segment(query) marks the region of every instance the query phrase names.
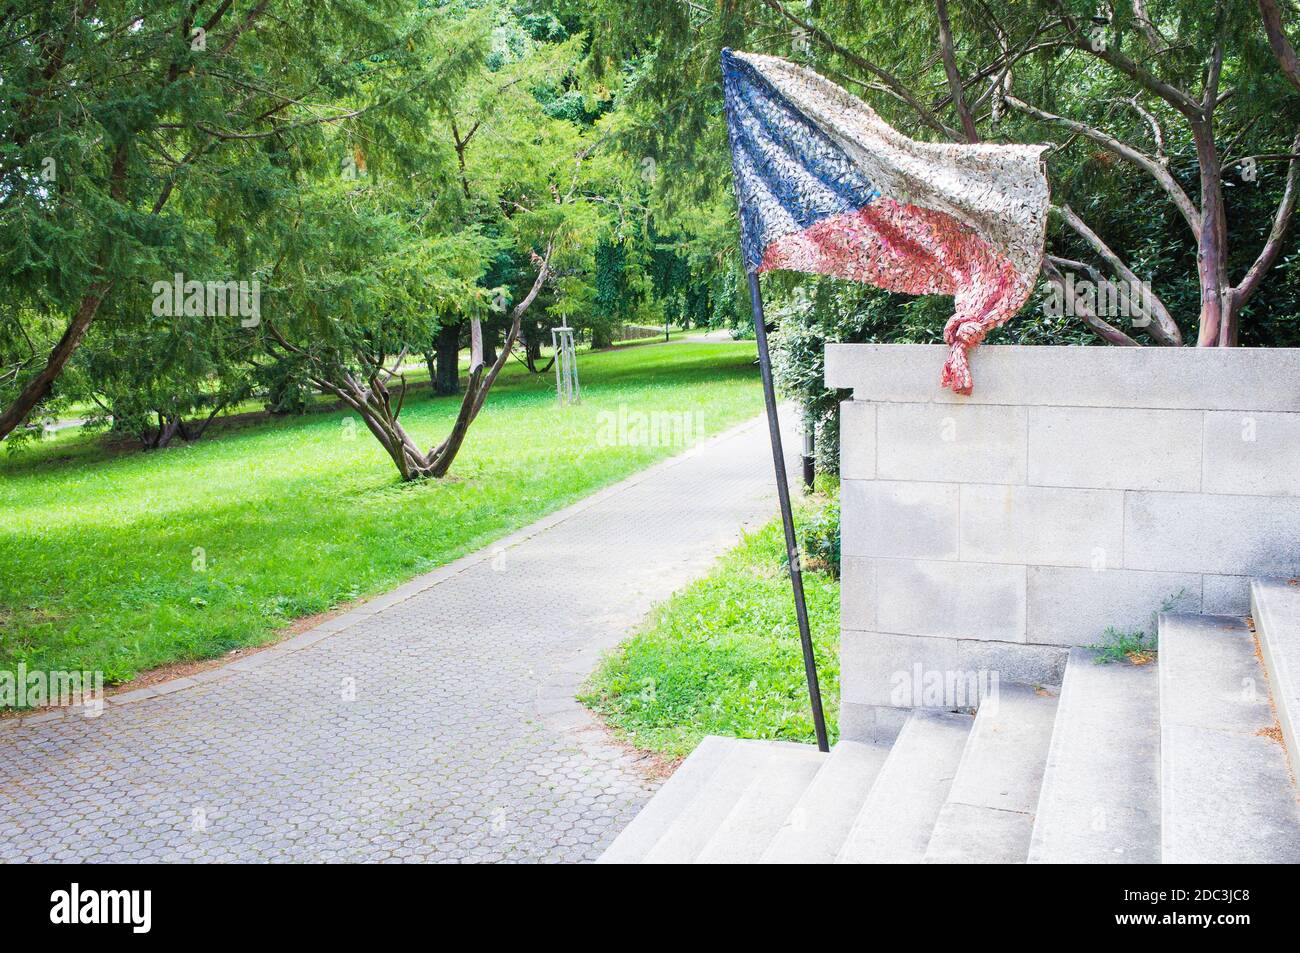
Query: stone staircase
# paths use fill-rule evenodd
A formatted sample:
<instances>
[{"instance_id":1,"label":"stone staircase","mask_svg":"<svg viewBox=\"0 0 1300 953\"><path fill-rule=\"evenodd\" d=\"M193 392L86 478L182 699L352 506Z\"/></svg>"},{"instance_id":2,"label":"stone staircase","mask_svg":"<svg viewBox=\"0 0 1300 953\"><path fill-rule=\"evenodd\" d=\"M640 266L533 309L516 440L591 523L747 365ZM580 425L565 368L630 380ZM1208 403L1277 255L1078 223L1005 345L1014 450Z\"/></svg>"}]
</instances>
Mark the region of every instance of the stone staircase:
<instances>
[{"instance_id":1,"label":"stone staircase","mask_svg":"<svg viewBox=\"0 0 1300 953\"><path fill-rule=\"evenodd\" d=\"M1072 649L1059 687L1004 684L974 715L914 709L892 744L839 743L829 755L800 744L707 737L604 854L601 863L1215 863L1300 862L1300 810L1294 776L1300 745L1300 580L1263 579L1252 583L1252 625L1242 618L1172 614L1159 617L1159 662L1098 664L1089 650Z\"/></svg>"}]
</instances>

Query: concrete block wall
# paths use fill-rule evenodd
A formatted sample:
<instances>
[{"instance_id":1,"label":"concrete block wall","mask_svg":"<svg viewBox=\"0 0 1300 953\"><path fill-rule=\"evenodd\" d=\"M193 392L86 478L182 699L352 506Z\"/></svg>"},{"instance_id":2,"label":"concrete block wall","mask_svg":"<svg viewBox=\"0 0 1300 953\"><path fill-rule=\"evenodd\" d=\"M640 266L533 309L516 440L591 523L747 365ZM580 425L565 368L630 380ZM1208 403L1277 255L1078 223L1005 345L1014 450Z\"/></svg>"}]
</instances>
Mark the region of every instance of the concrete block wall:
<instances>
[{"instance_id":1,"label":"concrete block wall","mask_svg":"<svg viewBox=\"0 0 1300 953\"><path fill-rule=\"evenodd\" d=\"M1199 349L983 346L973 354L974 394L965 398L938 387L946 348L926 345L829 345L825 382L853 393L841 407L842 619L842 732L851 739L890 734L908 707L936 697L927 689L947 683L941 707L953 707L953 692L999 680L1056 683L1069 646L1099 643L1106 628L1152 630L1151 615L1159 609L1245 614L1250 576L1300 574L1300 349Z\"/></svg>"}]
</instances>

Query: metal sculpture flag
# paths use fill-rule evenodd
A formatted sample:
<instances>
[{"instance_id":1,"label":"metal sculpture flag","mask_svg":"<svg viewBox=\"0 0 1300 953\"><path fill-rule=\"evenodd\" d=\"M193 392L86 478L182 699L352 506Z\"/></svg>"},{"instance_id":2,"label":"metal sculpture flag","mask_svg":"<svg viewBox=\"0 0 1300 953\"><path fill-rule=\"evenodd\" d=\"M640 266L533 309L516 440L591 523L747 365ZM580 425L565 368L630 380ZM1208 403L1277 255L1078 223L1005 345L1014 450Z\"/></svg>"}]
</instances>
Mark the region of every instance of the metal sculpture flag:
<instances>
[{"instance_id":1,"label":"metal sculpture flag","mask_svg":"<svg viewBox=\"0 0 1300 953\"><path fill-rule=\"evenodd\" d=\"M953 295L954 312L943 333L951 351L942 371L941 384L968 395L973 385L967 354L994 328L1011 318L1030 296L1042 261L1049 198L1040 145L961 144L916 142L891 128L865 103L813 71L779 58L724 50L722 56L726 108L746 267L751 274L777 269L826 274L904 293Z\"/></svg>"}]
</instances>

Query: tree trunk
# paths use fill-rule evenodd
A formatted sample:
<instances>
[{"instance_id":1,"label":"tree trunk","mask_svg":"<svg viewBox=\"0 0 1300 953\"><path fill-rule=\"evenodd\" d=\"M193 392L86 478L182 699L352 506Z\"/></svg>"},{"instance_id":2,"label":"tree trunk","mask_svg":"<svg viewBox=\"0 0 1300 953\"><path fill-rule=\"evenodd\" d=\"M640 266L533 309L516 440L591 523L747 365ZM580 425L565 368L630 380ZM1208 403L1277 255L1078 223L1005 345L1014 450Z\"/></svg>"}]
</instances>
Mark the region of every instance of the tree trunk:
<instances>
[{"instance_id":1,"label":"tree trunk","mask_svg":"<svg viewBox=\"0 0 1300 953\"><path fill-rule=\"evenodd\" d=\"M113 286L113 280L101 278L90 285L82 299L72 320L51 353L45 366L23 389L11 404L0 415L0 440L25 420L38 403L47 396L53 383L83 339L99 308ZM120 204L125 198L125 182L128 142L122 141L115 147L110 177L109 196ZM108 255L107 248L99 256L96 271L102 275Z\"/></svg>"},{"instance_id":2,"label":"tree trunk","mask_svg":"<svg viewBox=\"0 0 1300 953\"><path fill-rule=\"evenodd\" d=\"M454 460L468 430L482 408L492 386L507 360L520 330L522 319L548 277L553 245L548 244L546 254L540 258L537 275L529 292L510 312L507 333L497 358L488 366L484 360L484 335L479 321L471 318L471 366L466 390L450 434L443 442L426 453L420 449L398 421L402 406L400 393L395 407L386 384L391 373L372 363L368 376L360 377L343 366L318 364L319 372L310 374L310 381L324 392L333 394L358 415L393 460L403 481L444 476ZM290 343L269 320L265 325L271 340L288 352L313 360L310 352ZM457 366L451 361L443 361L443 343L458 344L458 336L439 334L438 370Z\"/></svg>"},{"instance_id":3,"label":"tree trunk","mask_svg":"<svg viewBox=\"0 0 1300 953\"><path fill-rule=\"evenodd\" d=\"M73 318L59 341L52 350L42 371L30 380L15 399L0 415L0 439L4 438L25 420L40 401L47 396L52 385L84 337L111 285L109 282L98 282L91 287L83 298Z\"/></svg>"},{"instance_id":4,"label":"tree trunk","mask_svg":"<svg viewBox=\"0 0 1300 953\"><path fill-rule=\"evenodd\" d=\"M1223 197L1221 168L1211 126L1207 123L1192 123L1193 135L1197 150L1200 184L1201 226L1197 259L1201 298L1199 322L1198 346L1230 346L1236 342L1236 316L1232 313L1230 289L1226 272L1226 223Z\"/></svg>"},{"instance_id":5,"label":"tree trunk","mask_svg":"<svg viewBox=\"0 0 1300 953\"><path fill-rule=\"evenodd\" d=\"M182 418L178 415L160 413L158 415L159 425L157 433L152 443L152 449L162 449L168 446L172 440L182 430Z\"/></svg>"},{"instance_id":6,"label":"tree trunk","mask_svg":"<svg viewBox=\"0 0 1300 953\"><path fill-rule=\"evenodd\" d=\"M941 54L954 106L960 121L965 141L969 143L978 143L980 139L972 116L968 108L963 95L961 76L956 64L953 38L948 13L946 0L935 0L936 11L938 19Z\"/></svg>"},{"instance_id":7,"label":"tree trunk","mask_svg":"<svg viewBox=\"0 0 1300 953\"><path fill-rule=\"evenodd\" d=\"M458 360L459 356L459 325L448 325L440 328L436 341L436 372L431 372L431 379L434 383L434 393L441 395L455 395L459 390Z\"/></svg>"},{"instance_id":8,"label":"tree trunk","mask_svg":"<svg viewBox=\"0 0 1300 953\"><path fill-rule=\"evenodd\" d=\"M1287 79L1300 91L1300 60L1284 31L1282 23L1281 12L1275 0L1258 0L1258 4L1268 40L1280 67Z\"/></svg>"}]
</instances>

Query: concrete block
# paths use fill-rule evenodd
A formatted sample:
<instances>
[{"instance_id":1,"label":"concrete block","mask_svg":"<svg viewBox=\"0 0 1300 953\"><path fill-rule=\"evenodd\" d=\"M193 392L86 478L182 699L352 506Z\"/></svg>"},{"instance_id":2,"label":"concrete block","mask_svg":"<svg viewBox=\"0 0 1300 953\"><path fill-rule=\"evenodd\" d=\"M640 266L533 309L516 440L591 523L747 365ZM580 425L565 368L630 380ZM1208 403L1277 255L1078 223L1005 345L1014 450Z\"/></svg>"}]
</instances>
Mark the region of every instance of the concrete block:
<instances>
[{"instance_id":1,"label":"concrete block","mask_svg":"<svg viewBox=\"0 0 1300 953\"><path fill-rule=\"evenodd\" d=\"M865 743L890 744L897 736L912 710L856 703L841 700L839 714L840 739Z\"/></svg>"},{"instance_id":2,"label":"concrete block","mask_svg":"<svg viewBox=\"0 0 1300 953\"><path fill-rule=\"evenodd\" d=\"M902 635L880 632L843 631L841 639L841 692L843 702L904 708L921 707L925 699L916 697L917 669L922 673L921 684L928 673L937 673L941 676L958 669L957 640Z\"/></svg>"},{"instance_id":3,"label":"concrete block","mask_svg":"<svg viewBox=\"0 0 1300 953\"><path fill-rule=\"evenodd\" d=\"M974 484L961 486L960 553L963 561L1071 566L1118 565L1122 557L1124 541L1124 495L1121 491L1027 486L995 486Z\"/></svg>"},{"instance_id":4,"label":"concrete block","mask_svg":"<svg viewBox=\"0 0 1300 953\"><path fill-rule=\"evenodd\" d=\"M848 480L841 484L842 551L845 555L948 559L956 559L958 546L958 487L954 484Z\"/></svg>"},{"instance_id":5,"label":"concrete block","mask_svg":"<svg viewBox=\"0 0 1300 953\"><path fill-rule=\"evenodd\" d=\"M765 766L768 754L763 741L737 741L729 745L726 754L709 779L690 800L686 808L678 812L666 829L640 861L644 863L693 863Z\"/></svg>"},{"instance_id":6,"label":"concrete block","mask_svg":"<svg viewBox=\"0 0 1300 953\"><path fill-rule=\"evenodd\" d=\"M1283 745L1267 733L1276 726L1271 704L1268 678L1258 656L1254 636L1243 620L1229 617L1163 615L1160 620L1161 812L1163 863L1300 863L1300 813Z\"/></svg>"},{"instance_id":7,"label":"concrete block","mask_svg":"<svg viewBox=\"0 0 1300 953\"><path fill-rule=\"evenodd\" d=\"M1024 863L1032 832L1032 815L987 807L948 802L943 807L936 821L924 859L927 864L1001 864Z\"/></svg>"},{"instance_id":8,"label":"concrete block","mask_svg":"<svg viewBox=\"0 0 1300 953\"><path fill-rule=\"evenodd\" d=\"M1164 613L1160 618L1160 670L1162 682L1161 715L1163 722L1251 733L1273 725L1267 681L1256 657L1253 636L1243 620L1238 618Z\"/></svg>"},{"instance_id":9,"label":"concrete block","mask_svg":"<svg viewBox=\"0 0 1300 953\"><path fill-rule=\"evenodd\" d=\"M874 344L827 344L824 376L828 387L853 389L856 400L880 401L1059 406L1066 403L1075 406L1270 411L1293 411L1300 407L1300 348L1117 348L1082 346L981 345L972 352L971 363L975 382L973 395L957 395L938 384L948 350L944 345Z\"/></svg>"},{"instance_id":10,"label":"concrete block","mask_svg":"<svg viewBox=\"0 0 1300 953\"><path fill-rule=\"evenodd\" d=\"M837 863L919 863L923 858L936 820L946 800L974 719L967 715L919 710L912 713L898 736L837 858Z\"/></svg>"},{"instance_id":11,"label":"concrete block","mask_svg":"<svg viewBox=\"0 0 1300 953\"><path fill-rule=\"evenodd\" d=\"M1214 615L1245 616L1250 610L1250 576L1216 575L1206 574L1202 578L1202 605L1201 612Z\"/></svg>"},{"instance_id":12,"label":"concrete block","mask_svg":"<svg viewBox=\"0 0 1300 953\"><path fill-rule=\"evenodd\" d=\"M877 442L878 477L882 479L951 482L1025 483L1027 452L1027 413L1024 407L981 405L958 406L914 403L907 404L883 403L878 405Z\"/></svg>"},{"instance_id":13,"label":"concrete block","mask_svg":"<svg viewBox=\"0 0 1300 953\"><path fill-rule=\"evenodd\" d=\"M1161 732L1162 860L1165 864L1300 863L1300 830L1294 794L1281 744L1262 735L1217 731L1211 728L1166 724Z\"/></svg>"},{"instance_id":14,"label":"concrete block","mask_svg":"<svg viewBox=\"0 0 1300 953\"><path fill-rule=\"evenodd\" d=\"M1028 861L1032 863L1158 863L1160 851L1158 678L1155 665L1098 664L1094 654L1081 648L1072 650L1060 696L1035 820Z\"/></svg>"},{"instance_id":15,"label":"concrete block","mask_svg":"<svg viewBox=\"0 0 1300 953\"><path fill-rule=\"evenodd\" d=\"M764 761L744 793L718 827L694 862L703 864L749 864L758 862L829 756L810 745L790 745L768 744Z\"/></svg>"},{"instance_id":16,"label":"concrete block","mask_svg":"<svg viewBox=\"0 0 1300 953\"><path fill-rule=\"evenodd\" d=\"M1096 572L1090 569L1031 566L1027 572L1027 642L1072 646L1086 646L1100 643L1108 626L1123 631L1144 631L1155 637L1154 616L1161 611L1201 612L1201 577L1193 573L1169 573L1134 571L1114 568Z\"/></svg>"},{"instance_id":17,"label":"concrete block","mask_svg":"<svg viewBox=\"0 0 1300 953\"><path fill-rule=\"evenodd\" d=\"M950 802L1032 814L1036 807L1059 698L1054 692L1022 685L1003 685L994 703L982 705L977 716L949 797Z\"/></svg>"},{"instance_id":18,"label":"concrete block","mask_svg":"<svg viewBox=\"0 0 1300 953\"><path fill-rule=\"evenodd\" d=\"M1164 615L1160 621L1160 703L1161 859L1166 863L1300 863L1300 815L1297 811L1295 788L1282 743L1268 733L1276 727L1269 696L1269 680L1257 654L1255 637L1243 620L1226 616Z\"/></svg>"},{"instance_id":19,"label":"concrete block","mask_svg":"<svg viewBox=\"0 0 1300 953\"><path fill-rule=\"evenodd\" d=\"M973 726L945 804L938 817L925 857L927 863L1017 863L1026 861L1057 705L1055 693L1025 686L1002 685L996 698L982 704Z\"/></svg>"},{"instance_id":20,"label":"concrete block","mask_svg":"<svg viewBox=\"0 0 1300 953\"><path fill-rule=\"evenodd\" d=\"M1055 686L1061 683L1067 655L1066 651L1060 647L971 639L958 640L958 670L969 678L974 677L980 686L1012 684L1035 686Z\"/></svg>"},{"instance_id":21,"label":"concrete block","mask_svg":"<svg viewBox=\"0 0 1300 953\"><path fill-rule=\"evenodd\" d=\"M789 813L777 834L762 855L761 862L773 864L824 864L833 862L847 837L890 751L888 744L867 744L841 740L830 753L805 791Z\"/></svg>"},{"instance_id":22,"label":"concrete block","mask_svg":"<svg viewBox=\"0 0 1300 953\"><path fill-rule=\"evenodd\" d=\"M1028 483L1039 485L1088 488L1193 491L1201 490L1201 444L1203 412L1194 410L1156 410L1113 408L1033 407L1028 410Z\"/></svg>"},{"instance_id":23,"label":"concrete block","mask_svg":"<svg viewBox=\"0 0 1300 953\"><path fill-rule=\"evenodd\" d=\"M1300 766L1300 579L1256 579L1252 586L1252 614L1262 656L1265 664L1275 710L1287 751L1293 777Z\"/></svg>"},{"instance_id":24,"label":"concrete block","mask_svg":"<svg viewBox=\"0 0 1300 953\"><path fill-rule=\"evenodd\" d=\"M1177 493L1135 492L1126 495L1123 565L1127 568L1240 575L1252 574L1290 576L1300 570L1300 499Z\"/></svg>"},{"instance_id":25,"label":"concrete block","mask_svg":"<svg viewBox=\"0 0 1300 953\"><path fill-rule=\"evenodd\" d=\"M1060 684L1067 653L1060 647L980 640L906 636L887 633L846 631L841 638L841 682L842 704L950 710L970 710L1005 684L1054 686ZM865 732L875 725L871 721L852 737L879 737ZM896 721L887 727L895 732L899 725Z\"/></svg>"},{"instance_id":26,"label":"concrete block","mask_svg":"<svg viewBox=\"0 0 1300 953\"><path fill-rule=\"evenodd\" d=\"M875 560L865 557L841 556L841 628L871 631L876 629L876 575Z\"/></svg>"},{"instance_id":27,"label":"concrete block","mask_svg":"<svg viewBox=\"0 0 1300 953\"><path fill-rule=\"evenodd\" d=\"M1204 449L1204 491L1229 494L1255 494L1271 496L1300 496L1300 413L1273 413L1253 411L1211 412L1205 415Z\"/></svg>"},{"instance_id":28,"label":"concrete block","mask_svg":"<svg viewBox=\"0 0 1300 953\"><path fill-rule=\"evenodd\" d=\"M152 698L158 697L158 693L153 687L147 686L146 687L108 696L107 701L112 705L121 705L130 704ZM228 670L234 666L227 666Z\"/></svg>"},{"instance_id":29,"label":"concrete block","mask_svg":"<svg viewBox=\"0 0 1300 953\"><path fill-rule=\"evenodd\" d=\"M877 404L848 400L840 404L839 436L840 440L840 475L843 480L856 479L869 480L876 478L876 432Z\"/></svg>"},{"instance_id":30,"label":"concrete block","mask_svg":"<svg viewBox=\"0 0 1300 953\"><path fill-rule=\"evenodd\" d=\"M877 622L881 631L917 635L1016 641L1024 641L1026 630L1026 570L1024 566L890 559L877 562Z\"/></svg>"},{"instance_id":31,"label":"concrete block","mask_svg":"<svg viewBox=\"0 0 1300 953\"><path fill-rule=\"evenodd\" d=\"M169 694L197 686L199 683L192 678L184 677L173 679L152 686L155 693L160 696Z\"/></svg>"},{"instance_id":32,"label":"concrete block","mask_svg":"<svg viewBox=\"0 0 1300 953\"><path fill-rule=\"evenodd\" d=\"M689 806L711 779L726 756L740 741L707 735L600 857L597 863L639 863L672 824Z\"/></svg>"}]
</instances>

